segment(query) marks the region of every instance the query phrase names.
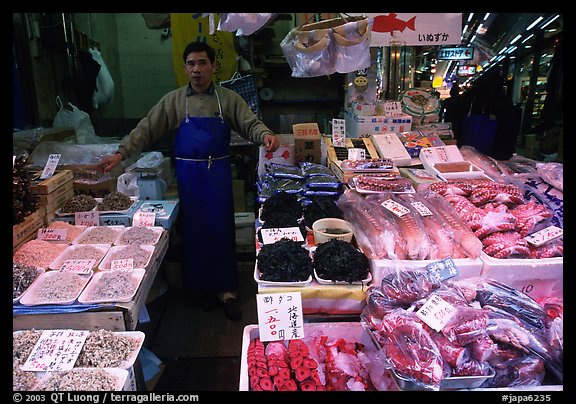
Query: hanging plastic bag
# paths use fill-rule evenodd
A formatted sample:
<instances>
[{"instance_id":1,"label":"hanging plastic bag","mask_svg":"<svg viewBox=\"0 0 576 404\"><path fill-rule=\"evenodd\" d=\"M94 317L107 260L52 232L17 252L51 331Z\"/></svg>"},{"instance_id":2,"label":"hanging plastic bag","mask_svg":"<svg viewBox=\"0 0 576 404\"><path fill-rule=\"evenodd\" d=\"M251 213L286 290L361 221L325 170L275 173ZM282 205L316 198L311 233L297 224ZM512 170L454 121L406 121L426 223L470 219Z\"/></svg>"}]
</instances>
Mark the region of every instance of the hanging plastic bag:
<instances>
[{"instance_id":1,"label":"hanging plastic bag","mask_svg":"<svg viewBox=\"0 0 576 404\"><path fill-rule=\"evenodd\" d=\"M372 24L373 19L369 18L363 18L356 21L352 21L340 26L334 28L335 64L335 70L340 73L348 73L363 69L369 68L371 63L370 58L370 48Z\"/></svg>"},{"instance_id":2,"label":"hanging plastic bag","mask_svg":"<svg viewBox=\"0 0 576 404\"><path fill-rule=\"evenodd\" d=\"M96 79L96 89L94 92L92 99L92 104L94 108L99 108L100 105L104 105L108 103L113 99L114 93L114 82L105 62L104 61L98 49L90 48L89 51L92 57L101 67Z\"/></svg>"},{"instance_id":3,"label":"hanging plastic bag","mask_svg":"<svg viewBox=\"0 0 576 404\"><path fill-rule=\"evenodd\" d=\"M60 109L56 114L53 121L53 127L73 127L75 130L77 143L82 144L105 143L105 141L96 135L89 116L86 112L82 111L70 102L68 104L65 108L59 96L56 97L56 102Z\"/></svg>"},{"instance_id":4,"label":"hanging plastic bag","mask_svg":"<svg viewBox=\"0 0 576 404\"><path fill-rule=\"evenodd\" d=\"M135 173L122 173L117 179L117 191L125 194L131 197L140 197L140 190L138 184L138 180L139 176Z\"/></svg>"},{"instance_id":5,"label":"hanging plastic bag","mask_svg":"<svg viewBox=\"0 0 576 404\"><path fill-rule=\"evenodd\" d=\"M257 31L266 25L271 19L277 15L273 13L220 13L220 20L218 26L218 30L231 32L236 31L236 36L244 35L245 36L250 35Z\"/></svg>"}]
</instances>

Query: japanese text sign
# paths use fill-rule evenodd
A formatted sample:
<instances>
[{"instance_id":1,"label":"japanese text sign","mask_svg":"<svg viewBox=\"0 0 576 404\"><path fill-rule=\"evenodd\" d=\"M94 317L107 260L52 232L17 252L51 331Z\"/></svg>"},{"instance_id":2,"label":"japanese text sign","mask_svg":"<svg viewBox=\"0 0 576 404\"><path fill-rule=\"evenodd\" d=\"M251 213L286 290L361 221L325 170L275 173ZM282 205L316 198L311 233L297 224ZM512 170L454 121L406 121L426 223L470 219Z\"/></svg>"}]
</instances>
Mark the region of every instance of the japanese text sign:
<instances>
[{"instance_id":1,"label":"japanese text sign","mask_svg":"<svg viewBox=\"0 0 576 404\"><path fill-rule=\"evenodd\" d=\"M332 119L332 143L334 147L345 147L345 132L346 128L344 119Z\"/></svg>"},{"instance_id":2,"label":"japanese text sign","mask_svg":"<svg viewBox=\"0 0 576 404\"><path fill-rule=\"evenodd\" d=\"M140 226L144 227L145 226L151 227L155 225L156 212L151 212L137 211L133 216L133 224L131 224L135 227Z\"/></svg>"},{"instance_id":3,"label":"japanese text sign","mask_svg":"<svg viewBox=\"0 0 576 404\"><path fill-rule=\"evenodd\" d=\"M96 260L92 259L66 259L60 268L60 272L69 272L81 274L90 274L91 271L95 264Z\"/></svg>"},{"instance_id":4,"label":"japanese text sign","mask_svg":"<svg viewBox=\"0 0 576 404\"><path fill-rule=\"evenodd\" d=\"M300 339L304 337L303 318L301 292L292 292L290 293L282 293L260 294L256 294L258 314L259 336L262 342L279 340Z\"/></svg>"},{"instance_id":5,"label":"japanese text sign","mask_svg":"<svg viewBox=\"0 0 576 404\"><path fill-rule=\"evenodd\" d=\"M90 331L70 330L45 330L37 341L24 365L20 369L27 371L63 371L72 369Z\"/></svg>"},{"instance_id":6,"label":"japanese text sign","mask_svg":"<svg viewBox=\"0 0 576 404\"><path fill-rule=\"evenodd\" d=\"M381 207L382 206L399 217L401 217L406 214L410 212L410 210L406 207L399 203L391 199L388 199L381 203Z\"/></svg>"},{"instance_id":7,"label":"japanese text sign","mask_svg":"<svg viewBox=\"0 0 576 404\"><path fill-rule=\"evenodd\" d=\"M89 211L87 212L75 212L75 225L80 226L99 226L99 211Z\"/></svg>"},{"instance_id":8,"label":"japanese text sign","mask_svg":"<svg viewBox=\"0 0 576 404\"><path fill-rule=\"evenodd\" d=\"M524 238L531 244L537 247L542 245L549 241L563 236L563 229L553 225L545 228L541 230L531 234Z\"/></svg>"},{"instance_id":9,"label":"japanese text sign","mask_svg":"<svg viewBox=\"0 0 576 404\"><path fill-rule=\"evenodd\" d=\"M436 294L432 294L429 298L416 313L419 318L432 328L438 332L442 330L450 320L457 310L449 303Z\"/></svg>"},{"instance_id":10,"label":"japanese text sign","mask_svg":"<svg viewBox=\"0 0 576 404\"><path fill-rule=\"evenodd\" d=\"M38 230L37 238L41 240L48 241L65 241L67 236L67 229L58 229L42 228Z\"/></svg>"},{"instance_id":11,"label":"japanese text sign","mask_svg":"<svg viewBox=\"0 0 576 404\"><path fill-rule=\"evenodd\" d=\"M57 167L59 160L61 156L60 154L50 154L48 158L47 162L40 177L40 179L46 179L52 176L54 173Z\"/></svg>"},{"instance_id":12,"label":"japanese text sign","mask_svg":"<svg viewBox=\"0 0 576 404\"><path fill-rule=\"evenodd\" d=\"M288 227L284 228L261 228L262 240L264 244L272 244L284 238L299 242L304 240L302 233L299 227Z\"/></svg>"}]
</instances>

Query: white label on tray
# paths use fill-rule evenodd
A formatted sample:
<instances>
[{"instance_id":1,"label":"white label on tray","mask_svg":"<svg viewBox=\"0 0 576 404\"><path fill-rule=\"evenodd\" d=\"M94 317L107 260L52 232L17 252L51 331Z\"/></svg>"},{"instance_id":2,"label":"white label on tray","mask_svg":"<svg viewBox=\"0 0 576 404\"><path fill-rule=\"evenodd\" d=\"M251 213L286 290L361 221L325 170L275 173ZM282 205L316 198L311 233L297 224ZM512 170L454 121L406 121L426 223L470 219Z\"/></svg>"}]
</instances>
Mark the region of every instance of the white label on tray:
<instances>
[{"instance_id":1,"label":"white label on tray","mask_svg":"<svg viewBox=\"0 0 576 404\"><path fill-rule=\"evenodd\" d=\"M345 119L338 119L334 118L336 119L332 119L332 143L333 147L345 147Z\"/></svg>"},{"instance_id":2,"label":"white label on tray","mask_svg":"<svg viewBox=\"0 0 576 404\"><path fill-rule=\"evenodd\" d=\"M261 229L262 239L264 244L271 244L276 242L284 238L299 242L304 240L302 233L299 227L288 227L284 228L271 228Z\"/></svg>"},{"instance_id":3,"label":"white label on tray","mask_svg":"<svg viewBox=\"0 0 576 404\"><path fill-rule=\"evenodd\" d=\"M525 237L526 241L531 244L537 247L542 245L549 241L563 236L563 229L553 225L541 230L531 234Z\"/></svg>"},{"instance_id":4,"label":"white label on tray","mask_svg":"<svg viewBox=\"0 0 576 404\"><path fill-rule=\"evenodd\" d=\"M444 300L440 296L433 294L416 313L421 320L436 331L440 332L449 321L456 311L454 306Z\"/></svg>"},{"instance_id":5,"label":"white label on tray","mask_svg":"<svg viewBox=\"0 0 576 404\"><path fill-rule=\"evenodd\" d=\"M262 342L268 341L298 339L304 338L303 316L301 294L300 292L293 292L289 293L256 294L258 315L259 337Z\"/></svg>"},{"instance_id":6,"label":"white label on tray","mask_svg":"<svg viewBox=\"0 0 576 404\"><path fill-rule=\"evenodd\" d=\"M66 259L60 268L60 272L69 272L81 274L89 274L95 264L96 260L92 259Z\"/></svg>"},{"instance_id":7,"label":"white label on tray","mask_svg":"<svg viewBox=\"0 0 576 404\"><path fill-rule=\"evenodd\" d=\"M366 157L365 150L360 148L349 148L348 151L348 159L351 160L364 160Z\"/></svg>"},{"instance_id":8,"label":"white label on tray","mask_svg":"<svg viewBox=\"0 0 576 404\"><path fill-rule=\"evenodd\" d=\"M99 226L99 211L89 211L87 212L75 212L75 226Z\"/></svg>"},{"instance_id":9,"label":"white label on tray","mask_svg":"<svg viewBox=\"0 0 576 404\"><path fill-rule=\"evenodd\" d=\"M41 180L46 179L52 176L54 173L56 169L61 156L61 154L50 154L48 158L47 162L40 177Z\"/></svg>"},{"instance_id":10,"label":"white label on tray","mask_svg":"<svg viewBox=\"0 0 576 404\"><path fill-rule=\"evenodd\" d=\"M65 241L67 237L67 229L56 229L42 228L38 229L38 233L37 238L41 240L48 241Z\"/></svg>"},{"instance_id":11,"label":"white label on tray","mask_svg":"<svg viewBox=\"0 0 576 404\"><path fill-rule=\"evenodd\" d=\"M388 116L394 116L403 115L403 111L402 110L400 101L386 101L383 103L385 115Z\"/></svg>"},{"instance_id":12,"label":"white label on tray","mask_svg":"<svg viewBox=\"0 0 576 404\"><path fill-rule=\"evenodd\" d=\"M132 257L127 259L120 259L112 260L111 262L110 269L113 270L132 270L134 267L133 261Z\"/></svg>"},{"instance_id":13,"label":"white label on tray","mask_svg":"<svg viewBox=\"0 0 576 404\"><path fill-rule=\"evenodd\" d=\"M390 211L399 217L401 217L406 214L410 212L410 210L406 207L399 203L391 199L388 199L381 203L381 207L382 206Z\"/></svg>"},{"instance_id":14,"label":"white label on tray","mask_svg":"<svg viewBox=\"0 0 576 404\"><path fill-rule=\"evenodd\" d=\"M24 365L20 368L25 371L65 371L73 368L79 354L90 331L70 330L45 330L37 341Z\"/></svg>"},{"instance_id":15,"label":"white label on tray","mask_svg":"<svg viewBox=\"0 0 576 404\"><path fill-rule=\"evenodd\" d=\"M145 212L138 210L133 216L133 220L132 225L135 227L139 226L142 227L146 226L151 227L155 225L156 212Z\"/></svg>"},{"instance_id":16,"label":"white label on tray","mask_svg":"<svg viewBox=\"0 0 576 404\"><path fill-rule=\"evenodd\" d=\"M429 209L427 206L420 202L416 201L417 202L412 202L411 204L414 208L422 217L429 216L433 215L433 214Z\"/></svg>"}]
</instances>

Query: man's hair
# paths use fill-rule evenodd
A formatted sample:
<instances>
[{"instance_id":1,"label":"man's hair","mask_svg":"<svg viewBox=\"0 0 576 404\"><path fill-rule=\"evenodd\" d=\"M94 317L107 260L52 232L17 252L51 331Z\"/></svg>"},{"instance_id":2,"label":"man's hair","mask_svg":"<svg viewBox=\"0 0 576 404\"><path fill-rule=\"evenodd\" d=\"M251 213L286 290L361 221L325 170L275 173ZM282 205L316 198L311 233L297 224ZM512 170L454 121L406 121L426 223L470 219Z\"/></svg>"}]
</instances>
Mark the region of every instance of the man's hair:
<instances>
[{"instance_id":1,"label":"man's hair","mask_svg":"<svg viewBox=\"0 0 576 404\"><path fill-rule=\"evenodd\" d=\"M214 63L215 59L215 50L205 42L195 41L197 42L192 42L188 44L184 50L183 55L183 59L185 64L188 55L193 52L199 52L206 51L207 54L211 63Z\"/></svg>"}]
</instances>

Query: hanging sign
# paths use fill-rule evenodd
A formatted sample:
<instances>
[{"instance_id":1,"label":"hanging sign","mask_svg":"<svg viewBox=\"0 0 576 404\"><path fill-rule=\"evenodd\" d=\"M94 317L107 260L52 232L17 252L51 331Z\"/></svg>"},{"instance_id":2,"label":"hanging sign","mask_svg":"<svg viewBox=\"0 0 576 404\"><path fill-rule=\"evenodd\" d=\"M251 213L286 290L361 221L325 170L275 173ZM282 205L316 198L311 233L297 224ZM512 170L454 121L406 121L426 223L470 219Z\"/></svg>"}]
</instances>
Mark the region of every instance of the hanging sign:
<instances>
[{"instance_id":1,"label":"hanging sign","mask_svg":"<svg viewBox=\"0 0 576 404\"><path fill-rule=\"evenodd\" d=\"M374 47L396 45L408 46L429 45L457 45L461 44L462 23L462 13L368 13L364 14L350 13L350 15L363 15L373 18L370 46Z\"/></svg>"},{"instance_id":2,"label":"hanging sign","mask_svg":"<svg viewBox=\"0 0 576 404\"><path fill-rule=\"evenodd\" d=\"M258 315L259 337L262 342L269 341L281 340L300 339L304 337L303 316L301 296L301 292L293 292L289 293L282 293L260 294L256 294Z\"/></svg>"},{"instance_id":3,"label":"hanging sign","mask_svg":"<svg viewBox=\"0 0 576 404\"><path fill-rule=\"evenodd\" d=\"M46 179L51 177L54 173L57 167L61 154L50 154L49 156L46 164L41 175L40 174L40 179Z\"/></svg>"},{"instance_id":4,"label":"hanging sign","mask_svg":"<svg viewBox=\"0 0 576 404\"><path fill-rule=\"evenodd\" d=\"M437 55L437 60L469 60L473 59L474 49L473 47L445 47L439 49Z\"/></svg>"},{"instance_id":5,"label":"hanging sign","mask_svg":"<svg viewBox=\"0 0 576 404\"><path fill-rule=\"evenodd\" d=\"M338 119L334 118L332 121L332 143L334 147L345 147L346 143L345 133L346 131L345 119Z\"/></svg>"}]
</instances>

